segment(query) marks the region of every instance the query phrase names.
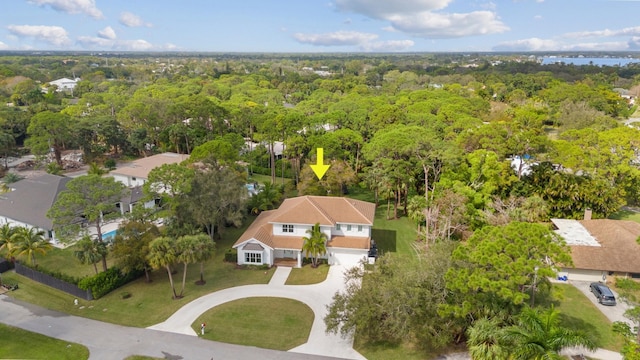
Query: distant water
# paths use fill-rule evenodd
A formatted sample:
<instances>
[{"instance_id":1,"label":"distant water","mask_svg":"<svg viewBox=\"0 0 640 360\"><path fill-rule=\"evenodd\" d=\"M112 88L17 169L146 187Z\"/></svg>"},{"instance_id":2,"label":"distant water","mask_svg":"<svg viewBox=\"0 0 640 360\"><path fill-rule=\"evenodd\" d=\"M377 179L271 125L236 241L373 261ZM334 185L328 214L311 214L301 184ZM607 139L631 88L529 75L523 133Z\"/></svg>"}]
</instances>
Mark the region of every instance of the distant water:
<instances>
[{"instance_id":1,"label":"distant water","mask_svg":"<svg viewBox=\"0 0 640 360\"><path fill-rule=\"evenodd\" d=\"M632 58L604 58L582 57L543 57L541 58L543 66L544 65L559 63L561 62L566 64L581 65L611 66L625 66L632 63L639 63L640 59Z\"/></svg>"}]
</instances>

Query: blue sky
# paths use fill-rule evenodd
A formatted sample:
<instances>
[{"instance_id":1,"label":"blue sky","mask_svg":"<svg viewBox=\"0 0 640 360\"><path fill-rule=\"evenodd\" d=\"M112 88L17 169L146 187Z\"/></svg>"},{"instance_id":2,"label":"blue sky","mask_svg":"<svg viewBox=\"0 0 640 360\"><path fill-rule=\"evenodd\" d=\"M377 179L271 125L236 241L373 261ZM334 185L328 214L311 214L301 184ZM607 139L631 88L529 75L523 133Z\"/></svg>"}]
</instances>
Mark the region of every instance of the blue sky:
<instances>
[{"instance_id":1,"label":"blue sky","mask_svg":"<svg viewBox=\"0 0 640 360\"><path fill-rule=\"evenodd\" d=\"M0 50L193 51L238 52L430 52L455 51L640 51L640 0L309 0L3 0L0 15Z\"/></svg>"}]
</instances>

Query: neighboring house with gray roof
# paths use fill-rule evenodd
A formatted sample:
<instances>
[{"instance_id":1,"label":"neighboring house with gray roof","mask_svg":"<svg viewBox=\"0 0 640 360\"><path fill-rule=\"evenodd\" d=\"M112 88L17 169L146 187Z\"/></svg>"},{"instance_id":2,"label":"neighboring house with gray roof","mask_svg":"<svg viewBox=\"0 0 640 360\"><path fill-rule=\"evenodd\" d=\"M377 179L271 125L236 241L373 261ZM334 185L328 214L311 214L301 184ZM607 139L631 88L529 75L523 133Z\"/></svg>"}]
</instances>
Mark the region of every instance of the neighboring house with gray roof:
<instances>
[{"instance_id":1,"label":"neighboring house with gray roof","mask_svg":"<svg viewBox=\"0 0 640 360\"><path fill-rule=\"evenodd\" d=\"M0 193L0 225L9 224L12 226L23 226L32 227L43 230L46 238L56 245L57 241L53 229L52 221L45 215L55 202L60 192L66 190L66 184L73 179L69 178L50 174L46 174L35 178L24 179L9 185L10 191L5 193Z\"/></svg>"},{"instance_id":2,"label":"neighboring house with gray roof","mask_svg":"<svg viewBox=\"0 0 640 360\"><path fill-rule=\"evenodd\" d=\"M566 275L569 280L594 281L604 281L609 276L619 276L627 278L640 278L640 246L636 241L640 235L640 222L606 219L580 220L552 219L556 232L565 240L571 251L573 266L562 268L560 275Z\"/></svg>"},{"instance_id":3,"label":"neighboring house with gray roof","mask_svg":"<svg viewBox=\"0 0 640 360\"><path fill-rule=\"evenodd\" d=\"M309 236L306 231L319 222L321 231L327 235L328 240L326 244L327 253L322 258L327 259L330 265L339 264L347 266L355 266L362 260L367 259L371 243L371 236L375 213L375 204L363 201L341 197L311 196L302 196L286 199L278 209L262 212L236 242L233 246L238 251L238 265L273 265L281 261L287 261L301 267L304 254L302 249L305 237Z\"/></svg>"}]
</instances>

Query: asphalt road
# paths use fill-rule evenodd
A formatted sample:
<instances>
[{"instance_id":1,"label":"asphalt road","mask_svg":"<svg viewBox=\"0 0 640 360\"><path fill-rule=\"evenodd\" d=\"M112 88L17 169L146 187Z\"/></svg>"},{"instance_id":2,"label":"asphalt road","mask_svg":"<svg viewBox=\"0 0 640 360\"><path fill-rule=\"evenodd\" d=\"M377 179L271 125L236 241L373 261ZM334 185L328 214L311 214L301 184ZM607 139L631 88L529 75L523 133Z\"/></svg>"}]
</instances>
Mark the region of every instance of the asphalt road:
<instances>
[{"instance_id":1,"label":"asphalt road","mask_svg":"<svg viewBox=\"0 0 640 360\"><path fill-rule=\"evenodd\" d=\"M197 360L229 360L248 359L281 360L328 360L336 358L255 348L216 342L202 339L198 337L161 331L121 326L69 315L49 310L10 298L5 295L0 295L0 322L12 326L71 342L82 344L90 350L90 360L106 360L123 359L131 355L144 355L159 358L178 360L182 359Z\"/></svg>"}]
</instances>

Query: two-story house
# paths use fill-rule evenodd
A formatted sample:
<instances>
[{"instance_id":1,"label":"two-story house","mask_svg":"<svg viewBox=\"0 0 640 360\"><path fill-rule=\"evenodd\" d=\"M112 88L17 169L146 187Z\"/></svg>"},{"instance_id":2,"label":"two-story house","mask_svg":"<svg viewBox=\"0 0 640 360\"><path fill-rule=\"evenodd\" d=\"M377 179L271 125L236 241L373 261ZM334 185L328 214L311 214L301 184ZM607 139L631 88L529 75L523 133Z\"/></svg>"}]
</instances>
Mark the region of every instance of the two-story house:
<instances>
[{"instance_id":1,"label":"two-story house","mask_svg":"<svg viewBox=\"0 0 640 360\"><path fill-rule=\"evenodd\" d=\"M286 199L278 209L262 212L236 242L233 246L238 251L238 265L273 265L280 260L294 260L299 268L302 264L302 259L305 255L302 249L305 237L310 235L306 232L319 222L321 230L327 235L326 253L323 257L327 259L330 265L338 264L348 266L355 266L363 259L367 259L371 243L371 234L375 213L375 204L363 201L340 197L310 196L303 196L294 198Z\"/></svg>"},{"instance_id":2,"label":"two-story house","mask_svg":"<svg viewBox=\"0 0 640 360\"><path fill-rule=\"evenodd\" d=\"M180 163L188 159L189 155L166 152L135 160L114 170L109 173L114 179L131 189L127 198L123 199L121 211L124 212L132 211L133 206L143 198L142 187L147 181L149 174L153 169L166 164L171 164ZM149 201L143 205L148 208L152 208L155 206L154 201Z\"/></svg>"}]
</instances>

